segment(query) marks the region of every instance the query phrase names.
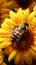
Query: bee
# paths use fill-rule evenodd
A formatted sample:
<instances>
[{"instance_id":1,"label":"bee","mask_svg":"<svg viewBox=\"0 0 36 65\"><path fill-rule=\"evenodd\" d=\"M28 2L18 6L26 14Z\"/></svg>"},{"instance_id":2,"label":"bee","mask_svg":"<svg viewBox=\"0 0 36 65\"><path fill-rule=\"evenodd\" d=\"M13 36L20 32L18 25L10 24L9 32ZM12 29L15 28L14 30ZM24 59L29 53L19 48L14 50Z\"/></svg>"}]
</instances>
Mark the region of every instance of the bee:
<instances>
[{"instance_id":1,"label":"bee","mask_svg":"<svg viewBox=\"0 0 36 65\"><path fill-rule=\"evenodd\" d=\"M26 23L24 23L19 26L15 26L12 32L12 42L19 42L21 39L24 33L25 33L28 26L28 24Z\"/></svg>"}]
</instances>

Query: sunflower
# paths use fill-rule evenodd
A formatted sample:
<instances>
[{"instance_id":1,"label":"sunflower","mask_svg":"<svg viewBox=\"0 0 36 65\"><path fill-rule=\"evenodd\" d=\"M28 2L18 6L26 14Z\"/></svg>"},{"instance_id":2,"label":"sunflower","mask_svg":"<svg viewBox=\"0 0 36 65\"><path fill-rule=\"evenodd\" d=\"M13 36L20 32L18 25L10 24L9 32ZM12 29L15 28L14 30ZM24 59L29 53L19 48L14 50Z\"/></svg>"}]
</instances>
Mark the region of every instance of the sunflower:
<instances>
[{"instance_id":1,"label":"sunflower","mask_svg":"<svg viewBox=\"0 0 36 65\"><path fill-rule=\"evenodd\" d=\"M17 65L24 65L25 63L25 62L29 65L33 64L32 63L32 59L36 60L36 4L35 7L34 7L32 12L30 14L29 8L25 9L27 10L22 10L21 8L17 10L19 11L15 12L12 11L12 9L9 13L10 18L7 18L3 20L5 21L1 24L0 33L0 49L4 49L5 47L4 53L8 55L8 60L9 62L14 59L14 63ZM12 33L15 27L18 26L18 27L22 25L20 24L26 23L27 22L29 26L28 27L25 33L22 38L19 42L14 42L12 41L13 37L12 39L13 34Z\"/></svg>"}]
</instances>

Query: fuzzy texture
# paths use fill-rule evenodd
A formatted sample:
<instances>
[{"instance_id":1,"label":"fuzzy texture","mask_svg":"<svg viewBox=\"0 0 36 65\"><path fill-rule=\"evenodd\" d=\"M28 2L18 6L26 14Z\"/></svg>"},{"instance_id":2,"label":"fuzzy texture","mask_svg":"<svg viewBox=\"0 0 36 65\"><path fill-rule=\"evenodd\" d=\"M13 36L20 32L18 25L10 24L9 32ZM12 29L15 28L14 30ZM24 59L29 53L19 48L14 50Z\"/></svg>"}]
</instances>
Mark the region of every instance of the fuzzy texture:
<instances>
[{"instance_id":1,"label":"fuzzy texture","mask_svg":"<svg viewBox=\"0 0 36 65\"><path fill-rule=\"evenodd\" d=\"M25 10L20 9L22 8L18 9L17 13L12 11L12 9L9 13L10 18L8 18L4 19L3 23L1 24L0 33L0 49L4 49L5 47L4 53L8 55L8 61L10 61L14 59L14 63L17 65L24 65L25 63L25 62L29 65L33 64L32 63L32 59L35 59L36 61L36 5L35 5L32 12L30 14L29 8ZM24 23L26 22L27 20L27 22L29 25L29 26L24 36L25 38L24 40L24 38L18 43L14 42L13 44L12 39L12 30L13 30L15 26L19 26ZM19 14L20 14L20 15L19 16Z\"/></svg>"}]
</instances>

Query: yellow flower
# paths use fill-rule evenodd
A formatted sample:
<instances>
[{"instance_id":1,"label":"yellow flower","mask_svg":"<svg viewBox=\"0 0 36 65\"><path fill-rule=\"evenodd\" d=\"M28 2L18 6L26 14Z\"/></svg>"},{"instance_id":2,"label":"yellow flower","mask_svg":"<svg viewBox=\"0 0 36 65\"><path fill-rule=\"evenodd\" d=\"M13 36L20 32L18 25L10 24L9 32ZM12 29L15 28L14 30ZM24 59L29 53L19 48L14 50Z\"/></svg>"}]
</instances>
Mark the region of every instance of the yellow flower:
<instances>
[{"instance_id":1,"label":"yellow flower","mask_svg":"<svg viewBox=\"0 0 36 65\"><path fill-rule=\"evenodd\" d=\"M21 65L19 64L24 65L24 61L25 62L29 65L30 64L31 65L32 61L32 59L35 59L36 61L36 11L34 11L30 13L29 10L30 9L22 10L21 8L19 9L18 9L17 13L15 13L12 11L9 12L9 14L10 18L6 18L2 24L1 23L0 34L0 49L7 48L7 50L12 47L12 50L11 51L9 50L10 51L9 54L8 54L6 50L5 54L6 52L9 56L8 57L8 61L12 61L10 60L14 59L14 63L17 65L18 64L19 65ZM12 34L13 36L12 32L15 26L19 26L24 23L26 23L27 22L29 26L25 34L24 35L23 39L18 42L20 43L16 42L13 42L12 39Z\"/></svg>"}]
</instances>

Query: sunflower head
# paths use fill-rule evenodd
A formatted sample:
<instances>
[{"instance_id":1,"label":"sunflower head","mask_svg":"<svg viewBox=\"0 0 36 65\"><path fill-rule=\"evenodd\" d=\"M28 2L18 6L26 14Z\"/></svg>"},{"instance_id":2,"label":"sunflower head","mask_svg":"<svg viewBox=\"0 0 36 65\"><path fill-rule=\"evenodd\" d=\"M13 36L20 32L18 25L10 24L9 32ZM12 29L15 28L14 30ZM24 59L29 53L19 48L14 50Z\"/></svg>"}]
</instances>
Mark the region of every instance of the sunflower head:
<instances>
[{"instance_id":1,"label":"sunflower head","mask_svg":"<svg viewBox=\"0 0 36 65\"><path fill-rule=\"evenodd\" d=\"M14 59L14 63L18 65L18 64L21 65L19 64L24 65L25 61L28 65L30 64L31 65L32 61L32 59L36 59L36 6L34 7L32 12L29 11L29 8L28 8L24 10L20 9L22 8L18 9L18 11L17 12L13 12L12 9L9 13L10 18L7 18L3 20L5 21L1 24L0 33L0 40L1 44L0 45L0 49L1 49L5 48L4 53L8 55L8 61L12 61L10 60ZM13 39L14 41L15 42L12 41ZM6 52L6 50L7 50L7 51Z\"/></svg>"}]
</instances>

